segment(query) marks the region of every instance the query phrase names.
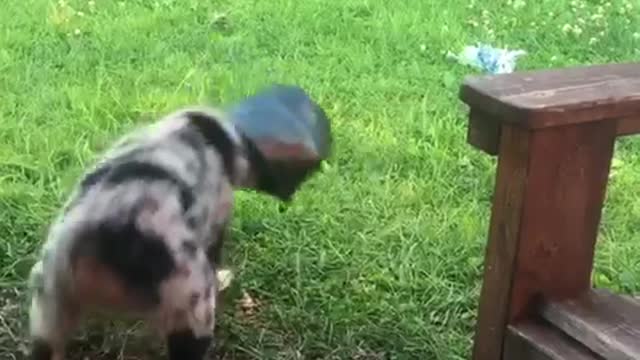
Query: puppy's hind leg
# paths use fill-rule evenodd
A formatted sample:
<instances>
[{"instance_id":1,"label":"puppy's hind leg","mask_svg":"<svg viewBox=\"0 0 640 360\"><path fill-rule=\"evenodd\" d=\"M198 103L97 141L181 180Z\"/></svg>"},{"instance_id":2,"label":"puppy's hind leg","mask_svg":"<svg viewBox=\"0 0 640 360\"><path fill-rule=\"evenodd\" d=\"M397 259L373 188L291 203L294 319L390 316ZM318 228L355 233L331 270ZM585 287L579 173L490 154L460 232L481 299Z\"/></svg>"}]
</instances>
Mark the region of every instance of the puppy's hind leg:
<instances>
[{"instance_id":1,"label":"puppy's hind leg","mask_svg":"<svg viewBox=\"0 0 640 360\"><path fill-rule=\"evenodd\" d=\"M44 285L48 282L47 276L54 276L49 273L43 272L42 263L38 262L34 267L32 271L32 276L33 286L31 298L31 306L29 315L31 340L30 355L30 360L62 360L64 356L66 341L68 336L77 323L77 311L68 306L61 295L56 289Z\"/></svg>"},{"instance_id":2,"label":"puppy's hind leg","mask_svg":"<svg viewBox=\"0 0 640 360\"><path fill-rule=\"evenodd\" d=\"M179 331L175 331L169 334L167 338L167 341L169 360L203 360L212 342L213 335L204 335L198 336L190 329L186 329Z\"/></svg>"},{"instance_id":3,"label":"puppy's hind leg","mask_svg":"<svg viewBox=\"0 0 640 360\"><path fill-rule=\"evenodd\" d=\"M216 268L216 276L218 285L217 288L220 293L229 287L234 277L232 270L221 266L222 262L222 252L224 244L230 241L231 235L229 222L227 221L220 226L216 233L216 237L211 245L207 248L207 257L210 264Z\"/></svg>"},{"instance_id":4,"label":"puppy's hind leg","mask_svg":"<svg viewBox=\"0 0 640 360\"><path fill-rule=\"evenodd\" d=\"M204 360L207 353L213 342L213 331L215 324L213 317L215 313L215 299L212 286L205 294L192 294L188 310L175 312L176 316L171 326L165 330L169 360Z\"/></svg>"}]
</instances>

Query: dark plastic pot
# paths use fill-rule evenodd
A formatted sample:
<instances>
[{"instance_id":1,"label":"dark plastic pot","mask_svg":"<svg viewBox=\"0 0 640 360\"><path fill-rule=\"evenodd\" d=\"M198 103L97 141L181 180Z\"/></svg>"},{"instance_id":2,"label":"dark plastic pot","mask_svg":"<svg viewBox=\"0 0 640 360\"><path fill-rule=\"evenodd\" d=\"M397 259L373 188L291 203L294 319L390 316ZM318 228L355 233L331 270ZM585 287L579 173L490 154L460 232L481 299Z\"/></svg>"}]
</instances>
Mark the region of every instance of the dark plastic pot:
<instances>
[{"instance_id":1,"label":"dark plastic pot","mask_svg":"<svg viewBox=\"0 0 640 360\"><path fill-rule=\"evenodd\" d=\"M290 199L304 181L318 169L322 161L328 158L331 152L332 141L330 121L321 107L312 100L301 88L287 85L275 85L258 93L231 107L229 113L234 124L259 153L263 175L265 173L270 180L268 184L259 189L285 200Z\"/></svg>"}]
</instances>

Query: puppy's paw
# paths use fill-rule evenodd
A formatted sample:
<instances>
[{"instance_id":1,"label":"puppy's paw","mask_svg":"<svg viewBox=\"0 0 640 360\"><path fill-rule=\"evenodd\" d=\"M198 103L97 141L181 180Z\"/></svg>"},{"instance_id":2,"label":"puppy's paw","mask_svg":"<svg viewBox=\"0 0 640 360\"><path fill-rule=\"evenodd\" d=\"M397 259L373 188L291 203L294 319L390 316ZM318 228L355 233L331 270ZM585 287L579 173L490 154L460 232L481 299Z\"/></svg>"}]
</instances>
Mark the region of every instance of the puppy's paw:
<instances>
[{"instance_id":1,"label":"puppy's paw","mask_svg":"<svg viewBox=\"0 0 640 360\"><path fill-rule=\"evenodd\" d=\"M229 269L219 269L216 273L216 275L218 283L218 291L221 292L228 288L229 287L234 276L233 277L233 272Z\"/></svg>"}]
</instances>

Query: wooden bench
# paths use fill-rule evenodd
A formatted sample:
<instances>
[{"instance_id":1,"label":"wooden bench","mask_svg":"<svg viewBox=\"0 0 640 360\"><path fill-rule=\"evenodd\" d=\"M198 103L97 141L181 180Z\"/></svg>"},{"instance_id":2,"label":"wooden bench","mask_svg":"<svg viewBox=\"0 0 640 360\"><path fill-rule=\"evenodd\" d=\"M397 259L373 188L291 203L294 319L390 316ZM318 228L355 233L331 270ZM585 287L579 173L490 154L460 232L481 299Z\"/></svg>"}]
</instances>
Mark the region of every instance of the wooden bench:
<instances>
[{"instance_id":1,"label":"wooden bench","mask_svg":"<svg viewBox=\"0 0 640 360\"><path fill-rule=\"evenodd\" d=\"M640 64L614 64L585 67L514 73L506 75L471 77L465 80L459 95L470 108L468 139L470 144L498 158L496 180L477 326L472 356L473 360L582 359L640 359L640 303L628 297L592 288L591 278L596 240L616 137L640 132Z\"/></svg>"}]
</instances>

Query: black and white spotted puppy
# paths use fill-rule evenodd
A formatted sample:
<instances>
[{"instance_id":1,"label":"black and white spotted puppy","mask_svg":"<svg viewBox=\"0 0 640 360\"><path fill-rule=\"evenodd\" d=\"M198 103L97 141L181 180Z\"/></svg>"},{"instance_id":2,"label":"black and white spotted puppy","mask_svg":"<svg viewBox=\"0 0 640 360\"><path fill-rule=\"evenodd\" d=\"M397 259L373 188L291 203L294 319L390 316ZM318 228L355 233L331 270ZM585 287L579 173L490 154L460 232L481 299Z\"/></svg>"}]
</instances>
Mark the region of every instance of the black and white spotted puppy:
<instances>
[{"instance_id":1,"label":"black and white spotted puppy","mask_svg":"<svg viewBox=\"0 0 640 360\"><path fill-rule=\"evenodd\" d=\"M218 283L215 274L220 264L220 250L233 205L233 189L244 187L264 190L270 188L269 177L259 169L265 167L254 147L226 121L222 112L204 107L193 107L170 114L153 125L136 131L123 138L104 155L93 169L83 177L61 213L51 227L39 261L35 265L31 273L32 299L30 317L33 360L61 360L64 356L66 340L84 317L96 312L122 312L142 317L166 339L170 360L201 360L211 343L215 319L215 307Z\"/></svg>"}]
</instances>

